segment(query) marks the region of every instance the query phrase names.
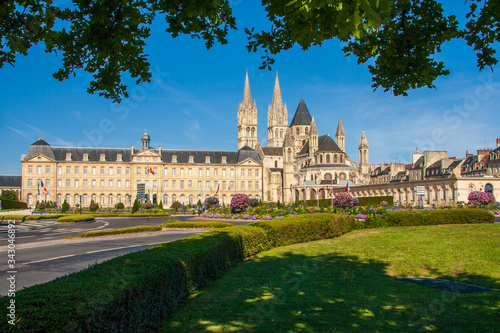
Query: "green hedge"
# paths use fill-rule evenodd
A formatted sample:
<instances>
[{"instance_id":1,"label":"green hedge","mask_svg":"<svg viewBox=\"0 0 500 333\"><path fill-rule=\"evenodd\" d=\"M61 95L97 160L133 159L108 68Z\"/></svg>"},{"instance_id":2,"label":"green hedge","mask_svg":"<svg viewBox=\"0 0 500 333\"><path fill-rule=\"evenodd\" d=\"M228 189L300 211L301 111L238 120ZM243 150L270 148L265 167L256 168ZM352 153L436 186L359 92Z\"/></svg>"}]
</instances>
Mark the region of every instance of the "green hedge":
<instances>
[{"instance_id":1,"label":"green hedge","mask_svg":"<svg viewBox=\"0 0 500 333\"><path fill-rule=\"evenodd\" d=\"M166 228L191 228L212 229L229 227L233 227L234 225L230 223L225 222L221 222L209 221L207 222L169 222L161 224L161 227Z\"/></svg>"},{"instance_id":2,"label":"green hedge","mask_svg":"<svg viewBox=\"0 0 500 333\"><path fill-rule=\"evenodd\" d=\"M151 214L146 213L140 214L132 214L126 213L128 214L110 213L101 213L91 214L95 217L152 217L156 216L161 217L166 217L170 216L170 213L167 212L162 214L157 214L149 213Z\"/></svg>"},{"instance_id":3,"label":"green hedge","mask_svg":"<svg viewBox=\"0 0 500 333\"><path fill-rule=\"evenodd\" d=\"M441 224L463 224L486 223L494 223L495 217L489 211L481 209L450 209L448 210L433 210L417 212L419 211L402 211L386 213L380 216L374 217L369 217L365 222L365 227L385 227L408 226L436 225Z\"/></svg>"},{"instance_id":4,"label":"green hedge","mask_svg":"<svg viewBox=\"0 0 500 333\"><path fill-rule=\"evenodd\" d=\"M275 247L316 240L336 237L353 230L362 228L362 223L356 221L353 216L328 214L306 214L279 220L261 221L255 222L249 225L264 229L266 231L271 247Z\"/></svg>"},{"instance_id":5,"label":"green hedge","mask_svg":"<svg viewBox=\"0 0 500 333\"><path fill-rule=\"evenodd\" d=\"M45 219L55 219L60 217L64 215L62 214L55 214L51 215L28 215L24 217L23 221L29 221Z\"/></svg>"},{"instance_id":6,"label":"green hedge","mask_svg":"<svg viewBox=\"0 0 500 333\"><path fill-rule=\"evenodd\" d=\"M359 202L359 206L376 206L380 205L381 202L386 201L391 207L393 204L393 200L394 200L393 196L380 196L376 197L362 197L358 198Z\"/></svg>"},{"instance_id":7,"label":"green hedge","mask_svg":"<svg viewBox=\"0 0 500 333\"><path fill-rule=\"evenodd\" d=\"M17 201L5 199L0 199L2 209L27 209L27 204L24 202Z\"/></svg>"},{"instance_id":8,"label":"green hedge","mask_svg":"<svg viewBox=\"0 0 500 333\"><path fill-rule=\"evenodd\" d=\"M88 214L82 214L80 215L66 215L59 217L57 221L60 222L77 222L94 221L95 219L96 218L92 215Z\"/></svg>"},{"instance_id":9,"label":"green hedge","mask_svg":"<svg viewBox=\"0 0 500 333\"><path fill-rule=\"evenodd\" d=\"M136 226L134 227L124 228L112 230L107 230L90 232L82 233L79 237L85 238L90 237L102 236L111 235L123 234L132 233L146 232L157 231L161 231L163 227L159 226Z\"/></svg>"},{"instance_id":10,"label":"green hedge","mask_svg":"<svg viewBox=\"0 0 500 333\"><path fill-rule=\"evenodd\" d=\"M328 214L306 214L281 220L261 221L245 226L235 226L212 231L111 259L82 271L64 276L47 283L26 288L16 293L15 302L18 321L14 328L6 320L0 321L0 331L16 330L22 332L131 332L154 331L163 318L169 315L191 294L195 292L208 281L212 280L237 263L260 252L278 246L339 236L352 230L369 227L369 223L358 222L351 216ZM492 223L493 215L487 211L476 209L453 210L447 215L443 211L421 212L396 212L383 215L384 223L391 225L415 225L439 223ZM1 297L0 308L6 308L11 298Z\"/></svg>"}]
</instances>

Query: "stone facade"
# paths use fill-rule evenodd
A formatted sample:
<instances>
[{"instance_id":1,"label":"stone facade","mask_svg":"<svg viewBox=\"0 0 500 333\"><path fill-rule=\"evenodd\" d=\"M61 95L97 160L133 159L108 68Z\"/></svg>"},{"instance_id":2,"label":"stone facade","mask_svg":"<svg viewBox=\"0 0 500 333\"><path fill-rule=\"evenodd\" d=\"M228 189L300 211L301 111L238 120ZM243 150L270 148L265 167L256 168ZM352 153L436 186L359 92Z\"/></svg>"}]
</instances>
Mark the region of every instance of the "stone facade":
<instances>
[{"instance_id":1,"label":"stone facade","mask_svg":"<svg viewBox=\"0 0 500 333\"><path fill-rule=\"evenodd\" d=\"M248 72L245 78L243 98L237 109L238 151L206 151L153 148L147 130L141 138L141 148L113 148L53 147L42 139L32 144L22 159L22 181L21 200L33 207L37 200L51 200L61 205L65 199L72 207L77 203L87 206L92 199L103 207L111 207L120 202L129 208L137 196L138 184L145 184L147 198L154 202L162 201L166 208L176 201L186 204L194 204L211 195L217 195L222 203L228 205L234 193L243 193L266 202L279 202L289 203L311 199L325 199L348 188L357 197L391 195L398 203L416 203L416 186L425 186L426 192L425 203L438 205L467 201L467 194L474 190L489 191L497 195L494 189L500 186L500 137L494 150L479 150L477 155L468 154L465 159L449 158L446 151L414 151L411 164L394 163L369 165L369 146L364 129L358 147L359 164L351 159L345 150L346 134L340 117L334 139L328 135L320 135L304 100L300 101L289 125L286 105L282 99L278 75L276 74L273 96L267 115L268 145L264 147L257 139L257 102L252 102ZM42 181L47 193L37 187Z\"/></svg>"}]
</instances>

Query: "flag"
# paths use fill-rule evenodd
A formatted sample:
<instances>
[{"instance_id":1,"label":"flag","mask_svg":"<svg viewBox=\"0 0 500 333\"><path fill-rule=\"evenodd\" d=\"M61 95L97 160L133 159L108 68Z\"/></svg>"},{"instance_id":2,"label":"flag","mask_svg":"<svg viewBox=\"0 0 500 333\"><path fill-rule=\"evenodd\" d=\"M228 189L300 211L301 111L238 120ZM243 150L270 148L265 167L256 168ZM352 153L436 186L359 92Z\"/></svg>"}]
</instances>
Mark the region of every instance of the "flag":
<instances>
[{"instance_id":1,"label":"flag","mask_svg":"<svg viewBox=\"0 0 500 333\"><path fill-rule=\"evenodd\" d=\"M348 180L345 188L345 192L349 192L349 183Z\"/></svg>"},{"instance_id":2,"label":"flag","mask_svg":"<svg viewBox=\"0 0 500 333\"><path fill-rule=\"evenodd\" d=\"M154 176L154 172L152 168L150 166L149 168L149 172L153 174Z\"/></svg>"},{"instance_id":3,"label":"flag","mask_svg":"<svg viewBox=\"0 0 500 333\"><path fill-rule=\"evenodd\" d=\"M40 193L40 182L37 182L37 190L39 196Z\"/></svg>"},{"instance_id":4,"label":"flag","mask_svg":"<svg viewBox=\"0 0 500 333\"><path fill-rule=\"evenodd\" d=\"M330 196L333 194L333 185L329 188L328 193Z\"/></svg>"},{"instance_id":5,"label":"flag","mask_svg":"<svg viewBox=\"0 0 500 333\"><path fill-rule=\"evenodd\" d=\"M220 189L220 183L217 184L217 189L215 194L218 194Z\"/></svg>"},{"instance_id":6,"label":"flag","mask_svg":"<svg viewBox=\"0 0 500 333\"><path fill-rule=\"evenodd\" d=\"M42 195L46 194L47 193L47 189L42 180L40 180L40 186L42 190Z\"/></svg>"}]
</instances>

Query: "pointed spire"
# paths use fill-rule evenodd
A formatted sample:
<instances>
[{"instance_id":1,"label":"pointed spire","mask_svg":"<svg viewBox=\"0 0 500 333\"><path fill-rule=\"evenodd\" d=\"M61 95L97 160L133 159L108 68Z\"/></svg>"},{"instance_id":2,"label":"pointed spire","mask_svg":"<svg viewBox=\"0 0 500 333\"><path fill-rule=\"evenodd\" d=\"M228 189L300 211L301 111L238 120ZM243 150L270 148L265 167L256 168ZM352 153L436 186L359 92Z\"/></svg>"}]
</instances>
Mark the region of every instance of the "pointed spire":
<instances>
[{"instance_id":1,"label":"pointed spire","mask_svg":"<svg viewBox=\"0 0 500 333\"><path fill-rule=\"evenodd\" d=\"M338 126L337 128L335 136L337 137L340 136L345 136L345 134L342 122L340 116L339 118Z\"/></svg>"},{"instance_id":2,"label":"pointed spire","mask_svg":"<svg viewBox=\"0 0 500 333\"><path fill-rule=\"evenodd\" d=\"M283 147L293 147L294 145L294 141L293 141L291 133L290 128L287 128L284 139Z\"/></svg>"},{"instance_id":3,"label":"pointed spire","mask_svg":"<svg viewBox=\"0 0 500 333\"><path fill-rule=\"evenodd\" d=\"M246 75L245 82L243 99L242 104L247 105L252 105L252 100L251 96L249 80L248 75L248 70L246 70Z\"/></svg>"},{"instance_id":4,"label":"pointed spire","mask_svg":"<svg viewBox=\"0 0 500 333\"><path fill-rule=\"evenodd\" d=\"M290 126L301 125L310 125L312 118L303 99L304 98L302 98L298 106L295 114L290 125Z\"/></svg>"},{"instance_id":5,"label":"pointed spire","mask_svg":"<svg viewBox=\"0 0 500 333\"><path fill-rule=\"evenodd\" d=\"M318 135L318 131L316 126L314 117L312 117L310 133L312 135Z\"/></svg>"},{"instance_id":6,"label":"pointed spire","mask_svg":"<svg viewBox=\"0 0 500 333\"><path fill-rule=\"evenodd\" d=\"M419 154L418 147L417 145L416 148L416 149L414 153L417 154Z\"/></svg>"},{"instance_id":7,"label":"pointed spire","mask_svg":"<svg viewBox=\"0 0 500 333\"><path fill-rule=\"evenodd\" d=\"M283 106L283 103L280 88L278 76L278 72L276 72L276 76L274 89L272 102L272 106L276 111L279 106Z\"/></svg>"},{"instance_id":8,"label":"pointed spire","mask_svg":"<svg viewBox=\"0 0 500 333\"><path fill-rule=\"evenodd\" d=\"M367 149L369 148L368 143L364 129L363 130L359 146L359 149Z\"/></svg>"}]
</instances>

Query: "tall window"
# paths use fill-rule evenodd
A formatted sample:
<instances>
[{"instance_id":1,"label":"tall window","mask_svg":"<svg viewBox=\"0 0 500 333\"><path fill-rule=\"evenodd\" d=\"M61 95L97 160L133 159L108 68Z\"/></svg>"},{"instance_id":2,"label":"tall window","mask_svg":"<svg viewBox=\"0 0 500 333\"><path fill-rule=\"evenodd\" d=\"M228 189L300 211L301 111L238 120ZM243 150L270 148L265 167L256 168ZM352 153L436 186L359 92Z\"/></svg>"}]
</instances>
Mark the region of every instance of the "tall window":
<instances>
[{"instance_id":1,"label":"tall window","mask_svg":"<svg viewBox=\"0 0 500 333\"><path fill-rule=\"evenodd\" d=\"M125 182L125 187L128 188L130 187L130 182L131 181L127 180Z\"/></svg>"},{"instance_id":2,"label":"tall window","mask_svg":"<svg viewBox=\"0 0 500 333\"><path fill-rule=\"evenodd\" d=\"M75 181L74 186L76 188L80 187L79 186L79 180L75 180L74 183Z\"/></svg>"},{"instance_id":3,"label":"tall window","mask_svg":"<svg viewBox=\"0 0 500 333\"><path fill-rule=\"evenodd\" d=\"M82 196L82 205L86 206L87 204L88 206L88 198L86 194Z\"/></svg>"},{"instance_id":4,"label":"tall window","mask_svg":"<svg viewBox=\"0 0 500 333\"><path fill-rule=\"evenodd\" d=\"M71 168L72 167L68 166L66 168L66 174L70 174L71 170Z\"/></svg>"},{"instance_id":5,"label":"tall window","mask_svg":"<svg viewBox=\"0 0 500 333\"><path fill-rule=\"evenodd\" d=\"M108 198L108 203L109 205L113 205L113 195L110 194Z\"/></svg>"},{"instance_id":6,"label":"tall window","mask_svg":"<svg viewBox=\"0 0 500 333\"><path fill-rule=\"evenodd\" d=\"M105 169L106 168L102 167L100 169L100 174L103 175L105 174Z\"/></svg>"},{"instance_id":7,"label":"tall window","mask_svg":"<svg viewBox=\"0 0 500 333\"><path fill-rule=\"evenodd\" d=\"M126 167L126 175L129 175L130 173L130 168L128 167Z\"/></svg>"},{"instance_id":8,"label":"tall window","mask_svg":"<svg viewBox=\"0 0 500 333\"><path fill-rule=\"evenodd\" d=\"M62 205L62 195L60 194L58 194L57 199L57 203L59 206Z\"/></svg>"},{"instance_id":9,"label":"tall window","mask_svg":"<svg viewBox=\"0 0 500 333\"><path fill-rule=\"evenodd\" d=\"M103 193L100 197L100 205L103 206L105 205L105 196Z\"/></svg>"},{"instance_id":10,"label":"tall window","mask_svg":"<svg viewBox=\"0 0 500 333\"><path fill-rule=\"evenodd\" d=\"M96 167L92 167L92 175L96 175Z\"/></svg>"},{"instance_id":11,"label":"tall window","mask_svg":"<svg viewBox=\"0 0 500 333\"><path fill-rule=\"evenodd\" d=\"M28 204L29 206L33 205L33 196L32 194L28 194Z\"/></svg>"},{"instance_id":12,"label":"tall window","mask_svg":"<svg viewBox=\"0 0 500 333\"><path fill-rule=\"evenodd\" d=\"M61 176L62 172L62 166L58 166L58 174L60 174Z\"/></svg>"},{"instance_id":13,"label":"tall window","mask_svg":"<svg viewBox=\"0 0 500 333\"><path fill-rule=\"evenodd\" d=\"M184 189L184 180L181 180L180 183L180 189Z\"/></svg>"},{"instance_id":14,"label":"tall window","mask_svg":"<svg viewBox=\"0 0 500 333\"><path fill-rule=\"evenodd\" d=\"M114 170L113 167L109 167L109 175L113 175L114 174Z\"/></svg>"},{"instance_id":15,"label":"tall window","mask_svg":"<svg viewBox=\"0 0 500 333\"><path fill-rule=\"evenodd\" d=\"M86 166L84 166L83 169L83 174L86 175L87 175L88 171L88 167Z\"/></svg>"},{"instance_id":16,"label":"tall window","mask_svg":"<svg viewBox=\"0 0 500 333\"><path fill-rule=\"evenodd\" d=\"M33 167L34 166L30 165L28 167L28 174L32 174L33 172Z\"/></svg>"},{"instance_id":17,"label":"tall window","mask_svg":"<svg viewBox=\"0 0 500 333\"><path fill-rule=\"evenodd\" d=\"M70 186L70 181L68 178L66 181L66 187L69 188Z\"/></svg>"},{"instance_id":18,"label":"tall window","mask_svg":"<svg viewBox=\"0 0 500 333\"><path fill-rule=\"evenodd\" d=\"M50 166L46 166L46 174L50 174Z\"/></svg>"}]
</instances>

